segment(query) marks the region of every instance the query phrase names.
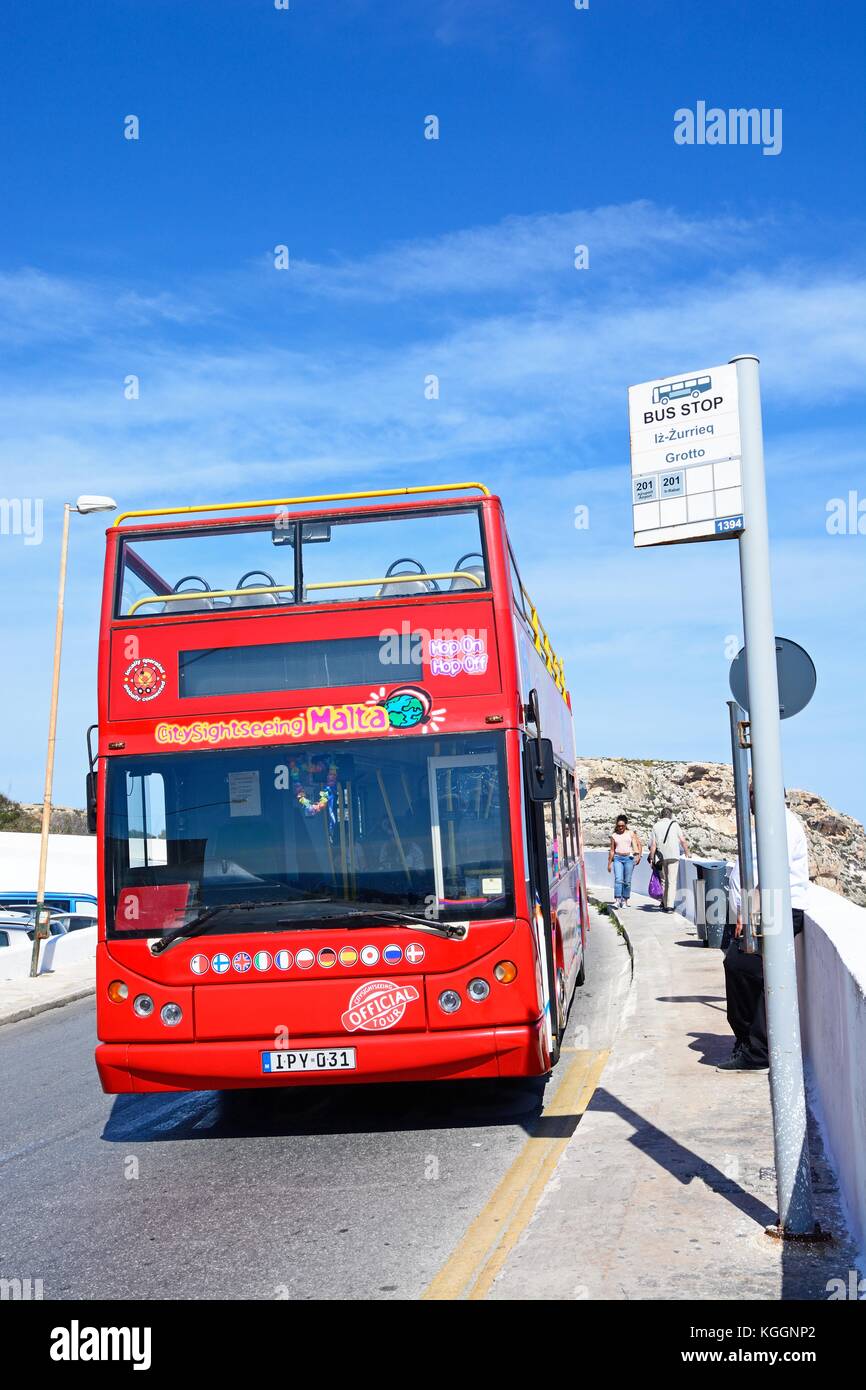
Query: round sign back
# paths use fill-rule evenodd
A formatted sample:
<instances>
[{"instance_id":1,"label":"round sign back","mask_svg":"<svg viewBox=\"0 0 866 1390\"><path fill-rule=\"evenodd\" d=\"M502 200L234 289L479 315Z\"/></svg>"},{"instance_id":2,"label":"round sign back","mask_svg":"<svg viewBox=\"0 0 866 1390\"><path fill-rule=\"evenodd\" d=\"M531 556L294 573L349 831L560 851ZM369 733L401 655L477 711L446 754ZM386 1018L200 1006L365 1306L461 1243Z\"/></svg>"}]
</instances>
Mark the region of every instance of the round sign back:
<instances>
[{"instance_id":1,"label":"round sign back","mask_svg":"<svg viewBox=\"0 0 866 1390\"><path fill-rule=\"evenodd\" d=\"M779 712L782 719L791 717L802 711L811 700L817 685L817 676L814 664L805 649L792 640L776 637L776 658L779 694ZM745 710L749 712L748 680L745 649L743 647L731 664L729 676L730 689L734 697Z\"/></svg>"}]
</instances>

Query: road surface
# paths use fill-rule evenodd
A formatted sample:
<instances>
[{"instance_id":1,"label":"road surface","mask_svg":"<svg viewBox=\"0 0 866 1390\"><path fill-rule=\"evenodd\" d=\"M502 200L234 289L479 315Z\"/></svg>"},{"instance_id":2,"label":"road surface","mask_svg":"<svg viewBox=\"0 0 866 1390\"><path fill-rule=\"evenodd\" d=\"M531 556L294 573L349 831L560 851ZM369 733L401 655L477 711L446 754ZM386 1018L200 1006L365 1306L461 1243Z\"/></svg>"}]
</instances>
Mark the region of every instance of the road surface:
<instances>
[{"instance_id":1,"label":"road surface","mask_svg":"<svg viewBox=\"0 0 866 1390\"><path fill-rule=\"evenodd\" d=\"M469 1082L257 1092L226 1102L217 1093L103 1096L93 1065L94 1005L91 998L3 1028L0 1086L0 1278L42 1279L43 1298L410 1299L422 1296L526 1148L529 1136L540 1133L570 1063L567 1051L545 1090L540 1083ZM565 1046L598 1051L608 1047L628 973L628 953L608 918L593 916L586 985L575 994Z\"/></svg>"}]
</instances>

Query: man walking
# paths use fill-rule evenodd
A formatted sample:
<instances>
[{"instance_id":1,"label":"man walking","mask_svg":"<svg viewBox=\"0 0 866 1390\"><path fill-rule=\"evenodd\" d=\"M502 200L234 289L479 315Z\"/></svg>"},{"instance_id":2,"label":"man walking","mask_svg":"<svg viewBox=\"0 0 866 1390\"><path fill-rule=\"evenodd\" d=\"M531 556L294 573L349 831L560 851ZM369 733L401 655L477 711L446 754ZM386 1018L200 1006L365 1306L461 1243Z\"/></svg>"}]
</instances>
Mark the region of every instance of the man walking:
<instances>
[{"instance_id":1,"label":"man walking","mask_svg":"<svg viewBox=\"0 0 866 1390\"><path fill-rule=\"evenodd\" d=\"M724 960L728 1021L736 1040L731 1057L718 1065L718 1069L733 1071L765 1070L769 1063L764 984L763 958L760 953L746 954L742 944L742 910L739 865L737 860L730 874L729 887L730 904L737 916L735 934ZM803 824L786 805L786 824L790 891L794 936L803 930L809 882L808 865L808 846ZM754 795L750 786L750 804L754 812ZM757 867L757 856L753 851L753 861Z\"/></svg>"},{"instance_id":2,"label":"man walking","mask_svg":"<svg viewBox=\"0 0 866 1390\"><path fill-rule=\"evenodd\" d=\"M659 906L659 910L666 913L673 913L678 879L679 854L681 849L686 858L690 857L689 849L680 827L670 808L664 808L659 819L652 828L647 862L662 876L663 894Z\"/></svg>"}]
</instances>

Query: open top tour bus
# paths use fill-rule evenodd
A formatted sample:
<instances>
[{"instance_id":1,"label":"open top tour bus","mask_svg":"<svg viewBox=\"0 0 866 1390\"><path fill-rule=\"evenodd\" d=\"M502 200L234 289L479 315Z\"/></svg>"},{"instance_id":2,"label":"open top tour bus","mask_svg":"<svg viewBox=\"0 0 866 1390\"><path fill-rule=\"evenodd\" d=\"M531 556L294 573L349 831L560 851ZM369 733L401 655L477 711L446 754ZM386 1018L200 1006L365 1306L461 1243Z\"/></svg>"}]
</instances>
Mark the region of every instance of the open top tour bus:
<instances>
[{"instance_id":1,"label":"open top tour bus","mask_svg":"<svg viewBox=\"0 0 866 1390\"><path fill-rule=\"evenodd\" d=\"M98 1069L104 1090L115 1093L371 1081L544 1075L557 1061L573 989L582 979L588 915L571 709L560 662L518 576L499 499L477 482L126 514L109 530L100 635L98 737L88 780L88 812L99 842Z\"/></svg>"}]
</instances>

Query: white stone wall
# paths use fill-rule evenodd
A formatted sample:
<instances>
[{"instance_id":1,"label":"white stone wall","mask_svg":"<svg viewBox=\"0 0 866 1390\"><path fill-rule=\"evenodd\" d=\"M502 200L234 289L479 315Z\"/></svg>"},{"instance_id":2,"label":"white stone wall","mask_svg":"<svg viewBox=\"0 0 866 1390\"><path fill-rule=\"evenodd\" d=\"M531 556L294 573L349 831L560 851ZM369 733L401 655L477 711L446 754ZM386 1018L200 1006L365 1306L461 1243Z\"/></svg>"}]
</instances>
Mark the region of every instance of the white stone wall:
<instances>
[{"instance_id":1,"label":"white stone wall","mask_svg":"<svg viewBox=\"0 0 866 1390\"><path fill-rule=\"evenodd\" d=\"M54 972L60 975L66 966L89 960L95 961L97 937L97 928L94 921L94 927L86 927L62 936L51 937L41 946L39 974ZM0 980L20 980L29 976L31 960L32 943L24 932L19 934L25 939L23 944L0 949Z\"/></svg>"},{"instance_id":2,"label":"white stone wall","mask_svg":"<svg viewBox=\"0 0 866 1390\"><path fill-rule=\"evenodd\" d=\"M821 1126L857 1243L866 1257L866 911L826 889L811 884L805 931L797 943L801 1026L811 1101Z\"/></svg>"}]
</instances>

